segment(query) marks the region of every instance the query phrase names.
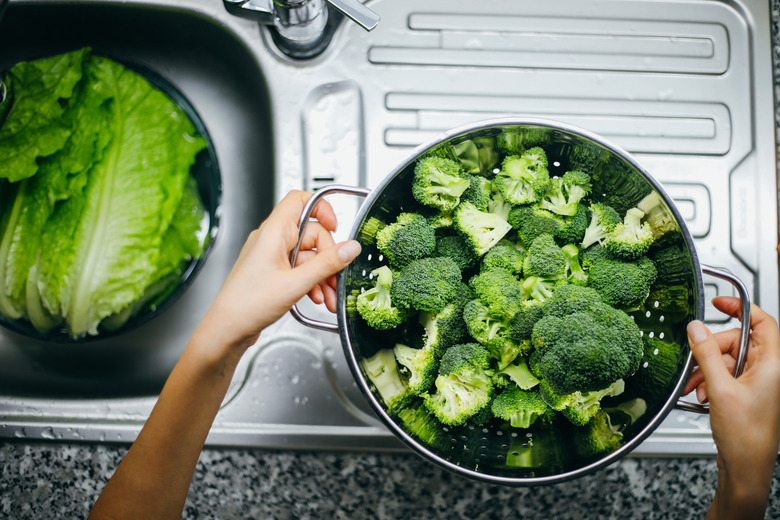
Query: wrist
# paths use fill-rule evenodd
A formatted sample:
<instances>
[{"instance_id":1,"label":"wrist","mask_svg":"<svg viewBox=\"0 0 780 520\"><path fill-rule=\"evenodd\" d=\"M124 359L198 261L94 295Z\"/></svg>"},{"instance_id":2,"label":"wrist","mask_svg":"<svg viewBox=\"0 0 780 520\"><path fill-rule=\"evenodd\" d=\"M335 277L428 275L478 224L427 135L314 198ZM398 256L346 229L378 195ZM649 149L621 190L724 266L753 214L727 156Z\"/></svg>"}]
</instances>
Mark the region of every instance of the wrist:
<instances>
[{"instance_id":1,"label":"wrist","mask_svg":"<svg viewBox=\"0 0 780 520\"><path fill-rule=\"evenodd\" d=\"M713 502L713 512L717 515L707 518L729 518L760 519L764 517L771 486L771 471L766 471L762 468L755 468L742 474L731 472L721 466L719 474L718 485L715 498Z\"/></svg>"}]
</instances>

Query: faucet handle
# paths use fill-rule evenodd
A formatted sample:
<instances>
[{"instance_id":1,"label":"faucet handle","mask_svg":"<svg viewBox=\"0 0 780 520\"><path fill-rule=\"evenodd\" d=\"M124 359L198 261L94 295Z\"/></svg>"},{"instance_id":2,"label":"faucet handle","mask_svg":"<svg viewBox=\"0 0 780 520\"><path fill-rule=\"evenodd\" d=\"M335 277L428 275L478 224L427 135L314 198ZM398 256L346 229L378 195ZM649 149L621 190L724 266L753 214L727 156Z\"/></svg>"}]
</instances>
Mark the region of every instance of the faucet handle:
<instances>
[{"instance_id":1,"label":"faucet handle","mask_svg":"<svg viewBox=\"0 0 780 520\"><path fill-rule=\"evenodd\" d=\"M380 20L380 16L370 9L365 6L358 0L327 0L333 7L368 31L373 30Z\"/></svg>"}]
</instances>

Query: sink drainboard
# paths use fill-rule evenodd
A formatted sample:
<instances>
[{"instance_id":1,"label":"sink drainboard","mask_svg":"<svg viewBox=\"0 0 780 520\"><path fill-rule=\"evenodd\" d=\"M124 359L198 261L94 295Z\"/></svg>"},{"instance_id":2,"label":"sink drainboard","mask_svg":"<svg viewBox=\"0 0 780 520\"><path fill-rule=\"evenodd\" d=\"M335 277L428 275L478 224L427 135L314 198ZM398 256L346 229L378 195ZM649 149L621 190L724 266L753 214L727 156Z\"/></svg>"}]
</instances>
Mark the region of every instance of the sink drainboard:
<instances>
[{"instance_id":1,"label":"sink drainboard","mask_svg":"<svg viewBox=\"0 0 780 520\"><path fill-rule=\"evenodd\" d=\"M471 121L509 115L543 117L570 123L601 134L633 153L666 188L688 223L702 263L727 269L744 281L755 301L777 318L779 304L777 255L777 181L769 3L765 1L651 0L520 2L513 0L488 0L478 3L445 1L377 0L369 4L383 19L370 34L346 24L336 34L329 50L309 64L294 64L271 50L268 35L244 22L235 24L250 37L255 57L262 67L277 114L294 106L294 114L273 121L276 158L276 198L293 188L315 189L333 183L373 187L417 146L442 131ZM210 445L251 446L278 448L405 449L371 414L351 379L336 335L305 330L288 316L268 330L243 359L208 441ZM152 406L155 398L69 401L64 405L50 399L4 398L0 435L99 441L132 441ZM707 417L676 411L633 453L648 455L714 455ZM343 234L350 226L360 201L334 199ZM730 284L706 278L705 297L733 293ZM705 319L718 331L736 325L709 308ZM303 309L308 317L336 321L312 305ZM208 11L208 2L191 1L199 10Z\"/></svg>"}]
</instances>

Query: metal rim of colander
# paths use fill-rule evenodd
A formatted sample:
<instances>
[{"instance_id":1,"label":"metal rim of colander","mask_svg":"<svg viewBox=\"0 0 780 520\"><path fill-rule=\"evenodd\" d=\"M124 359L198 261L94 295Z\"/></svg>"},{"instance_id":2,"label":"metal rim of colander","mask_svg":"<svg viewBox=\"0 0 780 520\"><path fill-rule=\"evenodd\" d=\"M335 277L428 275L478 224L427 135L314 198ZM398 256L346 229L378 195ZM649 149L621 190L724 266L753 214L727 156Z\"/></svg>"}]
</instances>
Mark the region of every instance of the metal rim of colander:
<instances>
[{"instance_id":1,"label":"metal rim of colander","mask_svg":"<svg viewBox=\"0 0 780 520\"><path fill-rule=\"evenodd\" d=\"M337 319L343 348L349 368L358 387L382 422L407 446L424 458L445 469L476 480L505 485L520 486L531 486L557 483L581 477L599 470L625 456L649 436L673 409L681 393L692 365L692 356L689 350L679 379L666 401L647 424L620 448L593 462L575 469L552 475L529 477L510 477L485 473L459 465L435 453L408 433L388 415L383 405L373 393L369 382L360 368L360 362L349 336L349 317L346 311L346 269L339 275L338 284ZM701 268L694 246L693 239L680 212L658 181L627 151L599 135L572 125L542 118L519 118L507 117L479 121L461 126L447 131L419 146L378 184L365 199L357 214L349 235L353 239L357 237L364 220L374 204L392 184L396 176L417 160L421 154L447 141L475 132L495 127L537 126L571 135L594 143L617 155L645 178L663 199L678 224L691 258L693 273L693 288L695 300L694 319L702 319L704 315L704 292Z\"/></svg>"}]
</instances>

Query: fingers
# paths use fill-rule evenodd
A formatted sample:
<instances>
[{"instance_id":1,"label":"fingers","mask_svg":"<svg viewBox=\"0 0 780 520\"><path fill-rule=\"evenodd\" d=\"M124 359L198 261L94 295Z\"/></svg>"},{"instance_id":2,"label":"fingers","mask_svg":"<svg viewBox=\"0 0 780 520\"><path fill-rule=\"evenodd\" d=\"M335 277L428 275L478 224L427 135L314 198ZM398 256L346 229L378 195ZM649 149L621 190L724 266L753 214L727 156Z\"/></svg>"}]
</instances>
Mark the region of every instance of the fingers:
<instances>
[{"instance_id":1,"label":"fingers","mask_svg":"<svg viewBox=\"0 0 780 520\"><path fill-rule=\"evenodd\" d=\"M328 289L333 289L328 279L346 267L361 251L361 245L353 239L319 251L315 256L311 257L305 262L298 265L293 270L294 274L291 278L291 282L294 286L294 290L301 295L308 294L316 285L323 289L326 306L330 302L335 309L335 290L332 294Z\"/></svg>"},{"instance_id":2,"label":"fingers","mask_svg":"<svg viewBox=\"0 0 780 520\"><path fill-rule=\"evenodd\" d=\"M269 218L282 223L293 222L298 222L305 206L313 194L297 190L293 190L286 195L274 209ZM312 210L311 217L331 231L335 231L337 226L337 220L332 207L326 200L321 199Z\"/></svg>"},{"instance_id":3,"label":"fingers","mask_svg":"<svg viewBox=\"0 0 780 520\"><path fill-rule=\"evenodd\" d=\"M733 380L732 376L723 360L723 355L719 344L715 336L698 320L694 320L687 326L689 343L694 357L699 365L698 369L710 386L717 387L726 383L727 380Z\"/></svg>"}]
</instances>

